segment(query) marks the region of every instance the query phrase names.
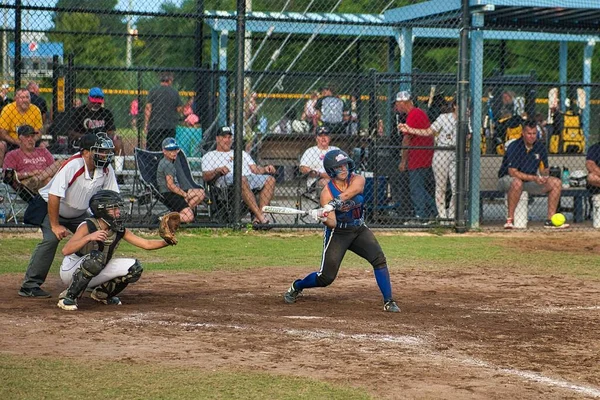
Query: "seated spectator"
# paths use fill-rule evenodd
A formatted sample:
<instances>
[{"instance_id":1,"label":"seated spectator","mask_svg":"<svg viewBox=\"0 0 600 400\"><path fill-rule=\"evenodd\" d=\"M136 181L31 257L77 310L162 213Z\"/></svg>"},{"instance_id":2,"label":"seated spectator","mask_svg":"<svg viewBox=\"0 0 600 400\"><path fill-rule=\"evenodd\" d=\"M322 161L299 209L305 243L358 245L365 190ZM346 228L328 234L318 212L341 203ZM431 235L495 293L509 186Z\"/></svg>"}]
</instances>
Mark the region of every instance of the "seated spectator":
<instances>
[{"instance_id":1,"label":"seated spectator","mask_svg":"<svg viewBox=\"0 0 600 400\"><path fill-rule=\"evenodd\" d=\"M263 206L269 205L274 193L275 187L275 178L269 174L273 174L277 171L274 166L270 165L264 167L258 166L247 152L244 152L242 163L242 198L254 216L253 224L268 224L269 221L262 211ZM222 127L217 131L216 142L216 150L206 153L202 159L202 164L203 178L205 182L213 182L218 187L223 187L233 185L233 173L234 151L231 149L233 140L232 132L229 127ZM260 190L258 205L253 190Z\"/></svg>"},{"instance_id":2,"label":"seated spectator","mask_svg":"<svg viewBox=\"0 0 600 400\"><path fill-rule=\"evenodd\" d=\"M347 106L343 100L334 94L334 90L331 86L327 86L322 89L321 93L322 97L319 98L315 106L318 114L319 124L327 126L332 134L345 133L346 123L349 118Z\"/></svg>"},{"instance_id":3,"label":"seated spectator","mask_svg":"<svg viewBox=\"0 0 600 400\"><path fill-rule=\"evenodd\" d=\"M498 175L499 179L498 190L507 192L508 210L508 217L504 229L513 229L514 214L521 195L524 190L531 194L548 194L548 201L547 218L543 227L550 228L557 228L551 223L551 218L556 212L561 193L561 182L558 178L549 176L548 156L545 144L537 140L537 125L535 121L529 119L523 126L522 137L509 145L503 158ZM570 224L565 224L558 228L567 228Z\"/></svg>"},{"instance_id":4,"label":"seated spectator","mask_svg":"<svg viewBox=\"0 0 600 400\"><path fill-rule=\"evenodd\" d=\"M186 223L193 222L195 217L193 208L202 202L205 196L204 190L193 188L192 182L189 182L183 171L176 162L180 150L175 138L168 137L162 141L162 151L164 156L159 163L157 170L157 178L158 188L164 199L164 204L172 211L180 212L181 222Z\"/></svg>"},{"instance_id":5,"label":"seated spectator","mask_svg":"<svg viewBox=\"0 0 600 400\"><path fill-rule=\"evenodd\" d=\"M588 173L587 178L587 182L588 190L593 194L600 194L600 142L591 146L588 150L586 158L586 168Z\"/></svg>"},{"instance_id":6,"label":"seated spectator","mask_svg":"<svg viewBox=\"0 0 600 400\"><path fill-rule=\"evenodd\" d=\"M11 151L7 153L3 165L3 170L12 169L16 174L15 178L32 191L36 194L40 188L46 185L58 170L62 161L55 161L51 153L44 147L35 147L36 131L29 125L22 125L17 129L19 141L19 148Z\"/></svg>"},{"instance_id":7,"label":"seated spectator","mask_svg":"<svg viewBox=\"0 0 600 400\"><path fill-rule=\"evenodd\" d=\"M16 128L22 125L29 125L36 131L36 140L40 139L42 127L42 118L39 108L30 103L30 94L27 89L21 88L16 91L15 101L5 106L0 115L0 163L2 165L6 152L19 148L19 142Z\"/></svg>"},{"instance_id":8,"label":"seated spectator","mask_svg":"<svg viewBox=\"0 0 600 400\"><path fill-rule=\"evenodd\" d=\"M113 113L109 109L104 106L104 94L101 88L94 87L89 90L88 99L88 103L75 109L73 113L71 130L69 133L71 143L75 143L76 148L81 137L88 133L106 132L108 136L114 143L116 155L122 155L123 151L123 146L122 139L116 134L116 130Z\"/></svg>"},{"instance_id":9,"label":"seated spectator","mask_svg":"<svg viewBox=\"0 0 600 400\"><path fill-rule=\"evenodd\" d=\"M309 148L302 155L299 168L301 173L308 176L306 184L309 189L315 187L318 194L330 179L323 166L323 161L325 154L331 150L338 150L338 147L329 145L331 140L329 130L326 126L322 126L317 128L315 140L317 145Z\"/></svg>"}]
</instances>

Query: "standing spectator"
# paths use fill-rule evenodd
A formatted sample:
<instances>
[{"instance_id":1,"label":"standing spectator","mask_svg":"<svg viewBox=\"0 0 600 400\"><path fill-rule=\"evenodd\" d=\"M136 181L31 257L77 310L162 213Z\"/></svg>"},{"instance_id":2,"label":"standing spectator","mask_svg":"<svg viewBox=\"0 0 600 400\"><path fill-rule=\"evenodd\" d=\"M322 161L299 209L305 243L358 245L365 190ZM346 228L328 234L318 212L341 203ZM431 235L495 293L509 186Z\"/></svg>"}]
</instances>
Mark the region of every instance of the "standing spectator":
<instances>
[{"instance_id":1,"label":"standing spectator","mask_svg":"<svg viewBox=\"0 0 600 400\"><path fill-rule=\"evenodd\" d=\"M262 211L263 206L269 205L274 193L275 187L275 178L271 175L277 171L273 165L269 165L264 167L258 166L247 152L243 152L242 169L242 198L254 216L253 224L268 224L269 221ZM229 127L222 127L217 131L216 142L216 150L206 153L202 159L203 180L206 182L213 182L218 187L232 186L233 182L233 173L234 151L231 149L233 140L232 131ZM253 190L260 190L260 195L259 204L257 204Z\"/></svg>"},{"instance_id":2,"label":"standing spectator","mask_svg":"<svg viewBox=\"0 0 600 400\"><path fill-rule=\"evenodd\" d=\"M319 98L319 91L313 91L309 100L305 104L301 119L308 122L310 126L311 131L314 131L318 124L318 113L316 109L316 105Z\"/></svg>"},{"instance_id":3,"label":"standing spectator","mask_svg":"<svg viewBox=\"0 0 600 400\"><path fill-rule=\"evenodd\" d=\"M131 117L131 123L132 129L136 130L137 128L137 119L139 111L139 103L137 98L133 99L130 105L130 111L129 113Z\"/></svg>"},{"instance_id":4,"label":"standing spectator","mask_svg":"<svg viewBox=\"0 0 600 400\"><path fill-rule=\"evenodd\" d=\"M27 87L26 87L30 94L30 99L31 103L39 108L42 118L43 125L49 124L48 117L48 107L46 101L39 95L40 91L39 85L32 81L27 84Z\"/></svg>"},{"instance_id":5,"label":"standing spectator","mask_svg":"<svg viewBox=\"0 0 600 400\"><path fill-rule=\"evenodd\" d=\"M104 94L101 88L94 87L89 90L88 101L85 105L74 110L72 121L71 139L72 143L77 143L83 135L90 133L105 132L113 142L116 154L121 155L123 150L122 141L116 133L114 118L112 112L108 109L104 107Z\"/></svg>"},{"instance_id":6,"label":"standing spectator","mask_svg":"<svg viewBox=\"0 0 600 400\"><path fill-rule=\"evenodd\" d=\"M42 187L46 185L59 169L62 161L55 161L51 153L44 147L35 147L35 139L36 131L29 125L22 125L17 130L20 144L20 148L7 153L3 165L4 170L10 169L14 170L16 179L35 193Z\"/></svg>"},{"instance_id":7,"label":"standing spectator","mask_svg":"<svg viewBox=\"0 0 600 400\"><path fill-rule=\"evenodd\" d=\"M456 153L454 149L441 149L434 152L432 164L435 181L435 199L438 215L442 219L450 218L454 219L455 212L456 190ZM457 109L456 102L452 101L452 112L441 114L428 129L419 129L406 127L405 131L410 134L418 136L436 136L436 146L441 147L456 147L457 121ZM446 190L449 178L452 194L449 209L446 211Z\"/></svg>"},{"instance_id":8,"label":"standing spectator","mask_svg":"<svg viewBox=\"0 0 600 400\"><path fill-rule=\"evenodd\" d=\"M360 123L358 105L358 96L352 95L350 98L350 105L349 109L348 120L347 133L351 135L357 135L360 129Z\"/></svg>"},{"instance_id":9,"label":"standing spectator","mask_svg":"<svg viewBox=\"0 0 600 400\"><path fill-rule=\"evenodd\" d=\"M183 124L188 127L192 127L194 128L198 126L199 122L199 118L194 112L194 98L190 97L183 108L184 123Z\"/></svg>"},{"instance_id":10,"label":"standing spectator","mask_svg":"<svg viewBox=\"0 0 600 400\"><path fill-rule=\"evenodd\" d=\"M146 134L146 149L152 151L162 151L162 141L168 137L175 137L179 114L182 110L182 103L178 91L172 87L174 76L171 72L163 72L160 76L160 84L150 90L145 108L145 121L144 130Z\"/></svg>"},{"instance_id":11,"label":"standing spectator","mask_svg":"<svg viewBox=\"0 0 600 400\"><path fill-rule=\"evenodd\" d=\"M415 107L412 102L410 93L406 91L397 92L396 99L399 104L400 109L407 114L406 123L399 125L398 129L403 132L402 151L401 160L399 166L400 172L409 170L411 200L415 211L415 217L419 220L424 218L428 219L435 216L435 204L433 199L427 188L427 183L432 181L430 178L432 174L431 166L432 164L434 140L432 136L421 136L410 134L408 128L419 129L426 129L430 127L430 122L425 112L419 108ZM426 147L424 148L413 148L415 147Z\"/></svg>"},{"instance_id":12,"label":"standing spectator","mask_svg":"<svg viewBox=\"0 0 600 400\"><path fill-rule=\"evenodd\" d=\"M200 188L194 188L193 183L188 180L176 161L180 150L179 146L174 138L168 137L163 141L162 145L163 159L160 160L157 170L157 180L158 188L163 196L165 205L172 211L180 212L181 222L186 223L193 222L195 217L193 209L202 202L205 196L204 190Z\"/></svg>"},{"instance_id":13,"label":"standing spectator","mask_svg":"<svg viewBox=\"0 0 600 400\"><path fill-rule=\"evenodd\" d=\"M316 188L318 195L330 179L323 166L323 161L325 154L331 150L339 150L339 148L335 146L330 146L331 139L329 130L326 126L317 127L316 138L317 145L307 149L301 157L299 169L302 174L308 176L306 184L307 184L308 189Z\"/></svg>"},{"instance_id":14,"label":"standing spectator","mask_svg":"<svg viewBox=\"0 0 600 400\"><path fill-rule=\"evenodd\" d=\"M244 120L245 118L245 124L252 132L257 124L257 114L258 109L257 100L257 96L258 96L256 92L252 92L250 97L245 107Z\"/></svg>"},{"instance_id":15,"label":"standing spectator","mask_svg":"<svg viewBox=\"0 0 600 400\"><path fill-rule=\"evenodd\" d=\"M327 86L322 89L321 93L322 97L319 98L315 106L320 124L327 126L332 134L345 133L345 123L348 118L348 111L345 102L340 98L334 94L334 90L331 86Z\"/></svg>"},{"instance_id":16,"label":"standing spectator","mask_svg":"<svg viewBox=\"0 0 600 400\"><path fill-rule=\"evenodd\" d=\"M532 120L527 120L523 126L522 137L508 146L498 173L499 180L498 185L498 190L507 192L508 216L504 229L513 229L514 214L523 190L531 194L548 194L547 219L544 224L545 228L567 228L570 224L564 224L559 227L555 227L551 220L552 215L556 213L561 193L561 182L558 178L549 176L548 161L548 155L545 145L537 139L537 123Z\"/></svg>"},{"instance_id":17,"label":"standing spectator","mask_svg":"<svg viewBox=\"0 0 600 400\"><path fill-rule=\"evenodd\" d=\"M393 123L391 129L390 142L392 149L389 156L390 160L385 164L388 168L388 172L390 181L390 189L393 201L398 215L401 219L406 220L413 217L414 215L410 193L410 180L408 171L400 171L395 163L400 162L402 155L401 147L404 134L399 130L400 124L406 123L406 114L401 102L394 99L393 112Z\"/></svg>"},{"instance_id":18,"label":"standing spectator","mask_svg":"<svg viewBox=\"0 0 600 400\"><path fill-rule=\"evenodd\" d=\"M3 108L0 117L0 165L3 164L4 157L7 151L13 150L19 147L18 136L16 130L19 126L27 124L31 126L36 132L36 142L40 137L41 130L43 125L40 111L37 106L31 104L30 99L30 95L27 89L21 88L16 91L15 102L10 103Z\"/></svg>"},{"instance_id":19,"label":"standing spectator","mask_svg":"<svg viewBox=\"0 0 600 400\"><path fill-rule=\"evenodd\" d=\"M54 258L59 242L68 235L68 231L74 232L81 223L89 216L87 211L91 197L102 188L119 192L114 171L110 164L114 155L114 145L104 132L95 134L86 134L81 140L81 150L66 161L50 182L39 191L40 196L35 198L30 204L25 214L25 219L27 223L39 225L42 231L43 239L35 248L29 262L19 293L23 297L52 297L40 287L44 283Z\"/></svg>"}]
</instances>

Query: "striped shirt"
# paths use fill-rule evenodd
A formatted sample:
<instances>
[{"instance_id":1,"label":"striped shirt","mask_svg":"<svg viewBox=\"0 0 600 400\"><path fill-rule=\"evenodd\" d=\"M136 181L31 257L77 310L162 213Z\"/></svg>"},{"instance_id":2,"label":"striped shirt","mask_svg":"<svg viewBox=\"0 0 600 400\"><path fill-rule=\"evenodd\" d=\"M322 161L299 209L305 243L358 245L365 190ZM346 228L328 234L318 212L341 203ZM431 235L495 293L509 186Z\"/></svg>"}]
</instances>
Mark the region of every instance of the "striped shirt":
<instances>
[{"instance_id":1,"label":"striped shirt","mask_svg":"<svg viewBox=\"0 0 600 400\"><path fill-rule=\"evenodd\" d=\"M60 197L60 202L59 215L64 218L75 218L84 214L89 207L90 198L101 189L105 189L119 192L119 189L113 168L109 165L106 169L96 168L92 178L80 153L78 153L69 158L48 184L39 190L39 193L44 200L48 202L48 195L51 194Z\"/></svg>"}]
</instances>

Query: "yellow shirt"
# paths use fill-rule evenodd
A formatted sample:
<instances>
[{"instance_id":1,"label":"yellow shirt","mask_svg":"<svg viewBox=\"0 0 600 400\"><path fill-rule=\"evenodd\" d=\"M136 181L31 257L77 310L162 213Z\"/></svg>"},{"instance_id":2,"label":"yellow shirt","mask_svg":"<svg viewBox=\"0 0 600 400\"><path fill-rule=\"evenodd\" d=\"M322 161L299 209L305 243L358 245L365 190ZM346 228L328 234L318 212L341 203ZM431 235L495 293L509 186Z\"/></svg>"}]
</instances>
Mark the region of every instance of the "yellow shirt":
<instances>
[{"instance_id":1,"label":"yellow shirt","mask_svg":"<svg viewBox=\"0 0 600 400\"><path fill-rule=\"evenodd\" d=\"M26 124L32 126L34 130L39 131L42 127L42 118L41 113L38 107L32 104L25 113L21 113L17 110L15 101L4 107L0 115L0 129L6 130L10 136L17 140L18 140L18 136L16 132L18 127Z\"/></svg>"}]
</instances>

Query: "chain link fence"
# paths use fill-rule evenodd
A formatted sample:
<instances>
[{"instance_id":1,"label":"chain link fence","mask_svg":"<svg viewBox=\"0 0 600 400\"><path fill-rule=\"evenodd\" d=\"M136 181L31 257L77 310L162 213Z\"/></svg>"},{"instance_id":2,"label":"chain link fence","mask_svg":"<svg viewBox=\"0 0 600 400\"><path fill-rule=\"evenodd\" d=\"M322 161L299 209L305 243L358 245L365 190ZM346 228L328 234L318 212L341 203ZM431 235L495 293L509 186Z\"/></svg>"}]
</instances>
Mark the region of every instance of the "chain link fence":
<instances>
[{"instance_id":1,"label":"chain link fence","mask_svg":"<svg viewBox=\"0 0 600 400\"><path fill-rule=\"evenodd\" d=\"M472 6L443 1L247 0L242 2L210 0L168 2L61 0L56 2L7 0L2 3L2 113L0 117L1 153L5 173L1 191L4 226L23 229L23 213L28 201L49 181L62 161L79 152L79 139L87 132L106 131L115 143L114 168L128 209L130 226L153 226L160 214L171 208L188 214L189 226L235 226L316 228L317 224L305 217L262 214L261 207L268 204L308 210L319 206L319 194L328 180L321 161L328 148L342 148L356 163L356 173L364 175L366 220L371 227L414 228L453 226L472 228L535 228L547 225L548 217L560 211L573 228L592 228L594 184L600 185L600 170L595 169L598 128L598 56L594 50L600 11L595 1L579 1L576 5L534 0ZM171 169L162 159L171 157L162 150L172 137L177 144ZM18 135L17 127L30 124L39 135ZM235 156L243 151L240 177L234 176ZM507 150L513 141L521 146L519 152ZM531 129L531 142L520 138ZM463 45L469 60L460 60Z\"/></svg>"}]
</instances>

